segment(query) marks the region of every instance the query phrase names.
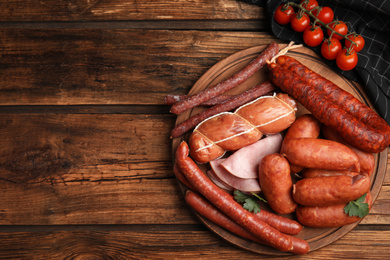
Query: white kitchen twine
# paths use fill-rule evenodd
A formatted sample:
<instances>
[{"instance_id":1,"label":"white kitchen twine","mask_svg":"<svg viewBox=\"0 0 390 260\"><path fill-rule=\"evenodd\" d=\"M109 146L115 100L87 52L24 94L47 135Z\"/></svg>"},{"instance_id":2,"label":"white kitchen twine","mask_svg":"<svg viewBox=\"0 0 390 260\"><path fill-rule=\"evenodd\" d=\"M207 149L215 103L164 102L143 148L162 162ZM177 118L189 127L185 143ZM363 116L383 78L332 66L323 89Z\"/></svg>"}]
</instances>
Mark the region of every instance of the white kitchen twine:
<instances>
[{"instance_id":1,"label":"white kitchen twine","mask_svg":"<svg viewBox=\"0 0 390 260\"><path fill-rule=\"evenodd\" d=\"M211 143L207 145L199 148L194 152L198 152L209 148L222 142L227 141L236 137L243 135L252 131L257 131L261 132L257 128L270 124L283 118L293 113L295 114L295 109L285 102L277 97L275 92L272 96L262 96L238 108L233 112L222 112L206 119L199 124L195 127L194 132L198 132L200 134L210 142ZM210 140L209 138L199 131L197 129L198 127L207 121L219 116L223 115L226 114L233 114L240 117L241 118L247 122L251 127L251 128L245 131L236 134L221 140L215 141ZM252 104L263 98L274 98L278 100L288 106L291 110L291 111L272 120L268 122L258 125L254 125L252 124L247 120L235 113L242 108Z\"/></svg>"}]
</instances>

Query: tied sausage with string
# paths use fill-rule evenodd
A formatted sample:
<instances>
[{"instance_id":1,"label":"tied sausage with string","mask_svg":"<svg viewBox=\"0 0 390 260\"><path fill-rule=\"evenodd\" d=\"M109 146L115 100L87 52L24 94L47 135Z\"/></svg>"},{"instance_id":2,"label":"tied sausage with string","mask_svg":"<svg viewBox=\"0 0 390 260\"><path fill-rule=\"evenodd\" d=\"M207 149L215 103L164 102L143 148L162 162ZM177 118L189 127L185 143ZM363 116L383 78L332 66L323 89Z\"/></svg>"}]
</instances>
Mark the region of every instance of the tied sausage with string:
<instances>
[{"instance_id":1,"label":"tied sausage with string","mask_svg":"<svg viewBox=\"0 0 390 260\"><path fill-rule=\"evenodd\" d=\"M377 153L382 151L390 145L390 126L378 115L371 109L353 96L330 81L324 78L297 61L293 58L286 56L279 56L274 63L269 63L270 75L270 80L283 91L292 96L306 108L319 120L324 124L338 132L348 143L366 152Z\"/></svg>"},{"instance_id":2,"label":"tied sausage with string","mask_svg":"<svg viewBox=\"0 0 390 260\"><path fill-rule=\"evenodd\" d=\"M295 113L297 109L297 102L286 94L281 93L269 96L263 96L238 108L235 112L226 112L218 114L203 121L195 128L189 139L190 150L192 158L200 163L205 163L223 156L226 151L234 151L251 144L261 139L263 135L269 135L278 133L289 127L295 120Z\"/></svg>"}]
</instances>

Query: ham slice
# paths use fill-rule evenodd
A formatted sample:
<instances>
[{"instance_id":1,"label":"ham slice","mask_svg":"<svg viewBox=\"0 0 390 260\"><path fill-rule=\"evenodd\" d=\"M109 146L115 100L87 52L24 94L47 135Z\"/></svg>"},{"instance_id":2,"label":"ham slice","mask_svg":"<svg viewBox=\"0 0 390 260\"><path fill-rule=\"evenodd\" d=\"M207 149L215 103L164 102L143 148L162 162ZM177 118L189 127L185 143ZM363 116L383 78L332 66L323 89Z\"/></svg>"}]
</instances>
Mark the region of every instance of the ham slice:
<instances>
[{"instance_id":1,"label":"ham slice","mask_svg":"<svg viewBox=\"0 0 390 260\"><path fill-rule=\"evenodd\" d=\"M225 183L217 177L212 169L211 169L207 171L207 174L211 181L218 186L218 187L227 191L233 191L234 189L234 188Z\"/></svg>"},{"instance_id":2,"label":"ham slice","mask_svg":"<svg viewBox=\"0 0 390 260\"><path fill-rule=\"evenodd\" d=\"M222 162L220 163L222 167L236 177L241 178L247 179L251 179L258 178L258 167L263 157L269 154L278 153L280 152L281 146L283 140L282 136L279 132L278 134L271 135L264 138L251 145L244 147L238 150Z\"/></svg>"},{"instance_id":3,"label":"ham slice","mask_svg":"<svg viewBox=\"0 0 390 260\"><path fill-rule=\"evenodd\" d=\"M245 179L237 177L233 175L229 172L224 169L220 164L227 159L216 159L212 161L211 160L210 164L213 171L218 179L235 189L245 192L251 192L258 193L261 191L259 183L258 178L249 178Z\"/></svg>"}]
</instances>

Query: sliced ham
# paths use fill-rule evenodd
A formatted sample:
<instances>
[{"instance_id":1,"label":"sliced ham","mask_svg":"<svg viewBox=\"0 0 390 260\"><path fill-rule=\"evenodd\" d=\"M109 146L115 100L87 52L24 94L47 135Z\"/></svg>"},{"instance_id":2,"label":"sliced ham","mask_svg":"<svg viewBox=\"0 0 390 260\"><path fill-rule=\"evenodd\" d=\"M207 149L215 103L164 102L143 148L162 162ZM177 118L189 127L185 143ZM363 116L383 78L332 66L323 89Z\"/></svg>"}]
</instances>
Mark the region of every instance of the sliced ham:
<instances>
[{"instance_id":1,"label":"sliced ham","mask_svg":"<svg viewBox=\"0 0 390 260\"><path fill-rule=\"evenodd\" d=\"M233 191L234 189L234 188L225 183L217 177L212 169L211 169L207 171L207 174L211 181L218 186L218 187L227 191Z\"/></svg>"},{"instance_id":2,"label":"sliced ham","mask_svg":"<svg viewBox=\"0 0 390 260\"><path fill-rule=\"evenodd\" d=\"M222 162L221 163L222 167L233 175L239 178L249 179L258 178L258 166L263 157L269 154L277 153L280 151L283 138L281 134L279 133L272 135L268 136L251 145L242 148L238 150Z\"/></svg>"},{"instance_id":3,"label":"sliced ham","mask_svg":"<svg viewBox=\"0 0 390 260\"><path fill-rule=\"evenodd\" d=\"M220 164L226 159L217 159L210 162L211 167L215 174L221 181L234 188L235 189L245 192L253 192L258 193L261 191L260 186L258 180L258 178L246 178L248 179L239 178L233 175L230 172L226 171Z\"/></svg>"}]
</instances>

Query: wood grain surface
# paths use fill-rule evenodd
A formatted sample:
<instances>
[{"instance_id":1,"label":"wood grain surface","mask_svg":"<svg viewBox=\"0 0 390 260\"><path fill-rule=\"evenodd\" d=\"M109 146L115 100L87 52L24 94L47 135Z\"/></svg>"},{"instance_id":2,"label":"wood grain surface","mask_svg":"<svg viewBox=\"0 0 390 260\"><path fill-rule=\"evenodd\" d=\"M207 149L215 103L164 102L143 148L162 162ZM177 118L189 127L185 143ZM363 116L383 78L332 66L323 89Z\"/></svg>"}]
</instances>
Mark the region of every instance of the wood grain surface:
<instances>
[{"instance_id":1,"label":"wood grain surface","mask_svg":"<svg viewBox=\"0 0 390 260\"><path fill-rule=\"evenodd\" d=\"M251 47L266 45L273 41L282 43L267 30L267 15L262 8L235 0L155 1L58 1L14 0L0 3L0 164L0 259L226 259L265 259L270 257L253 253L233 245L208 230L193 214L186 204L172 170L172 150L169 135L177 117L171 114L163 99L166 94L186 94L206 71L219 61L238 51ZM356 228L339 240L306 256L295 256L296 259L384 259L390 257L390 169L387 165L387 173L377 199L370 213Z\"/></svg>"}]
</instances>

